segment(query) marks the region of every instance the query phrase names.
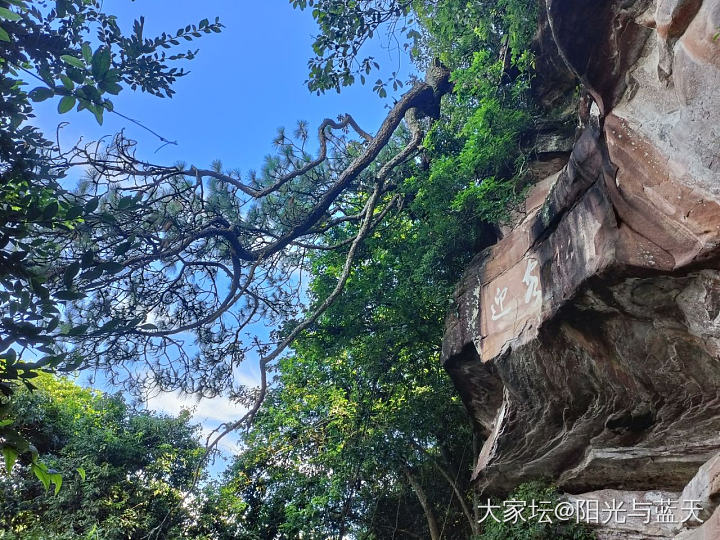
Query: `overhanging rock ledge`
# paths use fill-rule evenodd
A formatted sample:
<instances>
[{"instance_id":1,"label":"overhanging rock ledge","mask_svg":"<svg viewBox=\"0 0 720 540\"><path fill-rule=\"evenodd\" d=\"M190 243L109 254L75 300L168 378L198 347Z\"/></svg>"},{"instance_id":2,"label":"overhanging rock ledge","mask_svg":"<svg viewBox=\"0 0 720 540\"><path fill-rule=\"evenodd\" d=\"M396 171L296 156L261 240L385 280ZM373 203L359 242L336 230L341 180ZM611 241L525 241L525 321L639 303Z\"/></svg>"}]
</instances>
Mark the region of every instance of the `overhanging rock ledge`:
<instances>
[{"instance_id":1,"label":"overhanging rock ledge","mask_svg":"<svg viewBox=\"0 0 720 540\"><path fill-rule=\"evenodd\" d=\"M714 38L720 27L720 0L597 1L545 0L538 37L539 84L577 79L590 97L582 102L581 124L565 166L532 186L523 217L501 240L477 256L456 288L455 305L447 319L442 359L461 395L484 442L473 472L480 490L506 492L523 481L548 476L569 493L608 489L631 491L662 490L679 493L720 450L720 42Z\"/></svg>"}]
</instances>

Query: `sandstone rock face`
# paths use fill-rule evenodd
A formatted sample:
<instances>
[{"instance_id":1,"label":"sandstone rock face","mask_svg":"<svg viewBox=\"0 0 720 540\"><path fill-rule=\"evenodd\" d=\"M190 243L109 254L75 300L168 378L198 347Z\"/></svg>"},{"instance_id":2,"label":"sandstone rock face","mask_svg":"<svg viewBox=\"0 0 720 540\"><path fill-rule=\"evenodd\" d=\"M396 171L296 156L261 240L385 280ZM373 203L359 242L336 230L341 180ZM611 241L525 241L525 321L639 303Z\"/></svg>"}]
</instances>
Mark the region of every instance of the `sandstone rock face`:
<instances>
[{"instance_id":1,"label":"sandstone rock face","mask_svg":"<svg viewBox=\"0 0 720 540\"><path fill-rule=\"evenodd\" d=\"M638 540L673 538L677 540L715 540L720 538L720 509L717 504L720 493L720 454L717 454L702 466L682 492L602 490L565 497L574 507L579 508L580 519L594 527L598 540L611 540L615 539ZM616 515L612 508L620 508Z\"/></svg>"},{"instance_id":2,"label":"sandstone rock face","mask_svg":"<svg viewBox=\"0 0 720 540\"><path fill-rule=\"evenodd\" d=\"M681 507L678 503L680 494L671 492L653 491L643 492L639 491L600 490L575 496L571 495L567 499L580 509L582 521L589 522L591 527L596 523L596 537L600 540L647 540L672 538L676 529L673 524L657 520L657 509L664 507L671 510L671 506ZM610 508L621 508L625 512L618 512L619 518L615 519L610 513ZM687 516L673 517L673 521L683 519ZM591 500L594 504L590 509ZM673 501L671 505L667 501Z\"/></svg>"},{"instance_id":3,"label":"sandstone rock face","mask_svg":"<svg viewBox=\"0 0 720 540\"><path fill-rule=\"evenodd\" d=\"M701 466L720 452L720 41L713 38L720 29L720 0L598 0L591 2L544 0L538 45L540 70L565 69L539 77L540 84L567 81L569 72L581 82L589 97L581 103L580 126L569 156L554 146L554 164L531 190L520 220L500 241L477 256L458 285L443 344L443 360L485 442L479 453L474 474L480 489L503 492L526 480L549 476L570 494L601 490L682 492ZM540 89L541 100L558 105L561 95ZM648 537L672 537L680 532L660 531ZM707 525L686 533L702 534ZM633 537L621 530L616 537Z\"/></svg>"}]
</instances>

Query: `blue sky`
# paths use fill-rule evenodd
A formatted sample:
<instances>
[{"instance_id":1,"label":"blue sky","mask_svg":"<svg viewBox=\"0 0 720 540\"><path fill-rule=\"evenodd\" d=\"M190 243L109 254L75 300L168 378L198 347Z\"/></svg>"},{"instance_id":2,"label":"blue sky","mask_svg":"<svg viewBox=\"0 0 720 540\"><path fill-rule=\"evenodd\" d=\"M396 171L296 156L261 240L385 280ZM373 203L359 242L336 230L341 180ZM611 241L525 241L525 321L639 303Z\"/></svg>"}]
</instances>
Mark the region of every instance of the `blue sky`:
<instances>
[{"instance_id":1,"label":"blue sky","mask_svg":"<svg viewBox=\"0 0 720 540\"><path fill-rule=\"evenodd\" d=\"M154 154L161 143L140 128L112 114L106 115L104 126L97 126L89 113L70 113L60 116L55 111L57 104L48 100L37 107L39 123L48 133L53 133L58 121L69 121L71 125L63 129L61 141L68 145L80 136L91 139L125 129L127 135L138 140L145 156L167 164L180 160L206 168L215 159L220 159L226 168L259 169L264 156L272 151L271 141L280 126L294 128L298 120L307 120L314 127L324 118L350 112L366 131L374 132L381 123L391 98L380 99L367 84L319 96L309 92L304 84L315 26L309 11L294 10L288 0L270 0L255 2L221 0L189 1L114 0L105 2L105 8L118 15L122 27L129 30L134 18L145 15L145 35L150 36L218 15L226 27L222 34L210 34L184 46L201 49L194 61L178 63L192 72L178 81L173 99L161 99L128 90L113 99L116 110L143 123L170 140L178 140L179 146L167 146ZM397 67L398 55L385 50L381 44L374 42L372 52L380 62L393 70Z\"/></svg>"},{"instance_id":2,"label":"blue sky","mask_svg":"<svg viewBox=\"0 0 720 540\"><path fill-rule=\"evenodd\" d=\"M214 159L220 159L226 168L237 168L244 172L261 167L264 156L272 151L272 140L281 126L293 128L298 120L308 120L313 133L322 119L350 112L366 132L375 132L384 118L393 96L381 100L373 91L371 85L355 87L319 96L309 92L304 84L315 26L309 11L294 10L288 0L270 0L253 2L210 0L205 1L107 0L104 9L117 15L122 27L129 31L133 20L141 15L145 16L145 35L150 36L219 16L226 27L221 34L211 34L187 44L187 48L200 48L200 53L194 61L180 63L192 72L177 82L173 99L161 99L128 90L113 99L116 110L143 123L169 140L178 140L178 146L165 146L155 153L162 143L139 127L115 115L106 114L104 126L99 126L88 112L56 114L57 102L50 100L36 105L37 123L51 138L59 121L70 122L61 132L63 147L71 145L81 136L87 141L125 129L126 135L138 141L140 156L165 165L180 161L206 168ZM193 398L172 393L158 395L149 402L150 408L176 414L183 408L196 407L195 419L207 430L242 414L238 406L221 397L197 403ZM382 77L398 68L398 55L387 50L382 42L375 41L369 51L387 70ZM247 360L237 375L248 384L257 379L257 366ZM110 391L100 375L94 385ZM229 452L234 441L229 440L224 449ZM217 463L212 471L216 473L223 467ZM405 73L411 67L405 61Z\"/></svg>"}]
</instances>

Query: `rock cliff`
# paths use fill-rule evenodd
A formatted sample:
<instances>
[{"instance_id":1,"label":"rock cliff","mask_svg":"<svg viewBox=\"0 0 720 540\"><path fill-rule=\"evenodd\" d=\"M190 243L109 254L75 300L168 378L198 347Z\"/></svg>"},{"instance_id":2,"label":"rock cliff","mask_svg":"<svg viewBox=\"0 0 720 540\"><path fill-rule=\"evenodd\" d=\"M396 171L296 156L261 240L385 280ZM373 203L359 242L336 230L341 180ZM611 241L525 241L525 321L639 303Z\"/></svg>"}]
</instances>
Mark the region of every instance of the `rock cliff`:
<instances>
[{"instance_id":1,"label":"rock cliff","mask_svg":"<svg viewBox=\"0 0 720 540\"><path fill-rule=\"evenodd\" d=\"M720 279L720 39L720 0L540 0L542 13L536 39L538 75L534 92L548 110L576 104L578 128L571 138L550 128L537 130L537 181L529 191L522 213L497 243L477 256L458 285L443 344L443 360L468 409L483 443L473 471L479 490L502 493L527 480L548 476L574 496L599 490L620 500L633 494L665 492L688 498L693 493L703 498L706 521L700 528L690 524L656 527L636 523L600 530L601 538L720 538L720 509L710 518L720 496ZM577 83L581 89L581 99L568 100Z\"/></svg>"}]
</instances>

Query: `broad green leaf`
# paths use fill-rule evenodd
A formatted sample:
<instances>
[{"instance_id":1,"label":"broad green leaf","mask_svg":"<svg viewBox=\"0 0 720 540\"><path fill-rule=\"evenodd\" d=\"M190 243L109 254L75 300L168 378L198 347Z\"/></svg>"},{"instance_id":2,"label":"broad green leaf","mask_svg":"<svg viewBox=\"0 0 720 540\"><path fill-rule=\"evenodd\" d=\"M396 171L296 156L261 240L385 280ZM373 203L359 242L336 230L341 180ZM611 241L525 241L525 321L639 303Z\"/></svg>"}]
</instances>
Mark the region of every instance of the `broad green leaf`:
<instances>
[{"instance_id":1,"label":"broad green leaf","mask_svg":"<svg viewBox=\"0 0 720 540\"><path fill-rule=\"evenodd\" d=\"M5 446L1 449L4 456L5 462L6 472L10 473L15 462L18 456L17 451L13 448L9 446Z\"/></svg>"},{"instance_id":2,"label":"broad green leaf","mask_svg":"<svg viewBox=\"0 0 720 540\"><path fill-rule=\"evenodd\" d=\"M17 359L17 355L16 351L12 348L11 348L3 355L8 365L9 364L14 364Z\"/></svg>"},{"instance_id":3,"label":"broad green leaf","mask_svg":"<svg viewBox=\"0 0 720 540\"><path fill-rule=\"evenodd\" d=\"M85 208L85 212L89 214L90 213L94 212L97 208L99 204L99 198L95 197L86 203Z\"/></svg>"},{"instance_id":4,"label":"broad green leaf","mask_svg":"<svg viewBox=\"0 0 720 540\"><path fill-rule=\"evenodd\" d=\"M43 211L43 219L51 219L56 216L59 210L59 205L57 201L52 201Z\"/></svg>"},{"instance_id":5,"label":"broad green leaf","mask_svg":"<svg viewBox=\"0 0 720 540\"><path fill-rule=\"evenodd\" d=\"M64 276L64 284L69 288L71 287L73 280L80 270L80 264L77 260L69 265L65 271Z\"/></svg>"},{"instance_id":6,"label":"broad green leaf","mask_svg":"<svg viewBox=\"0 0 720 540\"><path fill-rule=\"evenodd\" d=\"M132 247L132 243L130 242L126 242L119 244L114 250L114 255L123 255Z\"/></svg>"},{"instance_id":7,"label":"broad green leaf","mask_svg":"<svg viewBox=\"0 0 720 540\"><path fill-rule=\"evenodd\" d=\"M49 333L56 329L59 324L59 320L57 317L53 317L47 327L45 331L47 333Z\"/></svg>"},{"instance_id":8,"label":"broad green leaf","mask_svg":"<svg viewBox=\"0 0 720 540\"><path fill-rule=\"evenodd\" d=\"M31 469L44 486L46 491L49 489L50 483L50 475L47 470L47 469L42 463L36 462L31 465Z\"/></svg>"},{"instance_id":9,"label":"broad green leaf","mask_svg":"<svg viewBox=\"0 0 720 540\"><path fill-rule=\"evenodd\" d=\"M122 321L122 319L114 318L109 321L101 326L99 330L104 332L105 331L109 331L115 329Z\"/></svg>"},{"instance_id":10,"label":"broad green leaf","mask_svg":"<svg viewBox=\"0 0 720 540\"><path fill-rule=\"evenodd\" d=\"M67 334L69 336L79 336L85 333L89 327L89 325L87 324L81 324L70 329Z\"/></svg>"},{"instance_id":11,"label":"broad green leaf","mask_svg":"<svg viewBox=\"0 0 720 540\"><path fill-rule=\"evenodd\" d=\"M115 274L121 271L124 267L122 264L112 261L104 263L101 265L104 271L109 274Z\"/></svg>"},{"instance_id":12,"label":"broad green leaf","mask_svg":"<svg viewBox=\"0 0 720 540\"><path fill-rule=\"evenodd\" d=\"M92 112L96 119L99 125L103 125L103 113L104 109L102 106L98 106L88 101L81 101L81 104L91 112ZM87 86L83 88L88 88Z\"/></svg>"},{"instance_id":13,"label":"broad green leaf","mask_svg":"<svg viewBox=\"0 0 720 540\"><path fill-rule=\"evenodd\" d=\"M35 102L41 102L54 96L54 91L49 88L45 87L37 87L32 90L28 93L28 97Z\"/></svg>"},{"instance_id":14,"label":"broad green leaf","mask_svg":"<svg viewBox=\"0 0 720 540\"><path fill-rule=\"evenodd\" d=\"M60 79L63 85L66 89L71 91L75 88L75 84L68 76L64 75L60 75Z\"/></svg>"},{"instance_id":15,"label":"broad green leaf","mask_svg":"<svg viewBox=\"0 0 720 540\"><path fill-rule=\"evenodd\" d=\"M57 299L62 300L76 300L80 299L85 298L86 295L84 293L71 291L67 290L62 290L55 293L54 295Z\"/></svg>"},{"instance_id":16,"label":"broad green leaf","mask_svg":"<svg viewBox=\"0 0 720 540\"><path fill-rule=\"evenodd\" d=\"M87 281L93 281L97 279L101 276L103 272L102 268L98 267L93 267L86 271L81 274L80 278Z\"/></svg>"},{"instance_id":17,"label":"broad green leaf","mask_svg":"<svg viewBox=\"0 0 720 540\"><path fill-rule=\"evenodd\" d=\"M0 41L10 42L10 37L6 30L4 30L1 26L0 29Z\"/></svg>"},{"instance_id":18,"label":"broad green leaf","mask_svg":"<svg viewBox=\"0 0 720 540\"><path fill-rule=\"evenodd\" d=\"M84 43L82 46L82 51L83 57L86 63L90 63L92 60L93 55L92 50L89 43Z\"/></svg>"},{"instance_id":19,"label":"broad green leaf","mask_svg":"<svg viewBox=\"0 0 720 540\"><path fill-rule=\"evenodd\" d=\"M69 220L73 220L81 216L84 211L84 210L83 206L78 205L74 205L70 207L65 216L65 218Z\"/></svg>"},{"instance_id":20,"label":"broad green leaf","mask_svg":"<svg viewBox=\"0 0 720 540\"><path fill-rule=\"evenodd\" d=\"M80 467L79 467L76 469L82 480L83 481L85 481L86 477L86 472L84 468Z\"/></svg>"},{"instance_id":21,"label":"broad green leaf","mask_svg":"<svg viewBox=\"0 0 720 540\"><path fill-rule=\"evenodd\" d=\"M69 67L67 70L67 74L70 79L75 83L79 84L83 84L85 80L86 76L85 70L74 67Z\"/></svg>"},{"instance_id":22,"label":"broad green leaf","mask_svg":"<svg viewBox=\"0 0 720 540\"><path fill-rule=\"evenodd\" d=\"M122 89L122 86L116 82L112 82L102 81L99 85L100 88L106 92L115 95L119 94Z\"/></svg>"},{"instance_id":23,"label":"broad green leaf","mask_svg":"<svg viewBox=\"0 0 720 540\"><path fill-rule=\"evenodd\" d=\"M76 68L80 69L84 69L86 67L85 66L81 60L73 56L69 55L62 55L60 58L66 63Z\"/></svg>"},{"instance_id":24,"label":"broad green leaf","mask_svg":"<svg viewBox=\"0 0 720 540\"><path fill-rule=\"evenodd\" d=\"M65 17L67 14L67 4L68 0L56 0L56 10L58 17Z\"/></svg>"},{"instance_id":25,"label":"broad green leaf","mask_svg":"<svg viewBox=\"0 0 720 540\"><path fill-rule=\"evenodd\" d=\"M54 473L50 474L50 480L55 484L55 488L54 493L56 496L58 494L61 488L63 482L62 475L58 473Z\"/></svg>"},{"instance_id":26,"label":"broad green leaf","mask_svg":"<svg viewBox=\"0 0 720 540\"><path fill-rule=\"evenodd\" d=\"M71 110L75 106L76 102L75 97L71 96L64 96L60 101L58 105L58 113L63 114Z\"/></svg>"},{"instance_id":27,"label":"broad green leaf","mask_svg":"<svg viewBox=\"0 0 720 540\"><path fill-rule=\"evenodd\" d=\"M103 80L110 67L111 61L111 55L109 49L106 47L99 47L94 54L91 63L92 74L97 81Z\"/></svg>"},{"instance_id":28,"label":"broad green leaf","mask_svg":"<svg viewBox=\"0 0 720 540\"><path fill-rule=\"evenodd\" d=\"M81 259L81 264L83 268L86 268L94 264L94 253L91 249L87 251L82 254Z\"/></svg>"},{"instance_id":29,"label":"broad green leaf","mask_svg":"<svg viewBox=\"0 0 720 540\"><path fill-rule=\"evenodd\" d=\"M12 21L16 21L21 19L22 18L20 14L13 12L6 8L2 7L0 7L0 19L4 19Z\"/></svg>"}]
</instances>

